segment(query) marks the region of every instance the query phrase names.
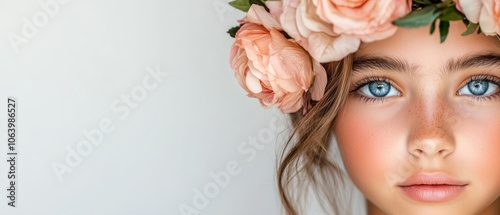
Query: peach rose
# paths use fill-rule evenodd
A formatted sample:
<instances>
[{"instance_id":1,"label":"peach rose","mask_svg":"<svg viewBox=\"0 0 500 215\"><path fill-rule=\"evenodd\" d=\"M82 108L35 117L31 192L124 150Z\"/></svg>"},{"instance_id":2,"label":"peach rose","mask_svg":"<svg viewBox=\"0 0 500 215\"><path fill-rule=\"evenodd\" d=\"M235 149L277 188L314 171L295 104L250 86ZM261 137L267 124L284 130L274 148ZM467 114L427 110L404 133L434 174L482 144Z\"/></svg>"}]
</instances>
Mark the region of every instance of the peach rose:
<instances>
[{"instance_id":1,"label":"peach rose","mask_svg":"<svg viewBox=\"0 0 500 215\"><path fill-rule=\"evenodd\" d=\"M316 7L313 0L284 0L283 12L280 18L281 23L285 31L298 42L301 46L305 48L313 58L320 62L327 62L339 60L351 53L355 52L359 47L361 41L357 38L346 35L341 35L334 33L332 24L326 22L319 17L316 13ZM281 3L283 2L277 0L275 4Z\"/></svg>"},{"instance_id":2,"label":"peach rose","mask_svg":"<svg viewBox=\"0 0 500 215\"><path fill-rule=\"evenodd\" d=\"M474 23L479 23L482 32L487 35L495 35L500 34L500 0L454 0L457 4L457 8L463 12L467 19Z\"/></svg>"},{"instance_id":3,"label":"peach rose","mask_svg":"<svg viewBox=\"0 0 500 215\"><path fill-rule=\"evenodd\" d=\"M258 98L263 106L270 107L278 107L283 113L292 113L297 111L303 106L306 101L304 99L306 93L310 93L312 100L317 100L322 99L326 85L326 72L319 62L312 60L307 52L296 42L292 39L287 39L281 32L281 27L275 18L262 7L256 5L252 5L243 25L236 34L236 40L232 47L230 57L230 63L234 71L239 84L247 91L249 96Z\"/></svg>"},{"instance_id":4,"label":"peach rose","mask_svg":"<svg viewBox=\"0 0 500 215\"><path fill-rule=\"evenodd\" d=\"M319 17L328 22L333 24L333 31L338 34L345 34L359 38L364 42L370 42L387 38L395 33L398 27L392 25L392 21L401 17L411 12L411 0L315 0L317 9L316 11Z\"/></svg>"}]
</instances>

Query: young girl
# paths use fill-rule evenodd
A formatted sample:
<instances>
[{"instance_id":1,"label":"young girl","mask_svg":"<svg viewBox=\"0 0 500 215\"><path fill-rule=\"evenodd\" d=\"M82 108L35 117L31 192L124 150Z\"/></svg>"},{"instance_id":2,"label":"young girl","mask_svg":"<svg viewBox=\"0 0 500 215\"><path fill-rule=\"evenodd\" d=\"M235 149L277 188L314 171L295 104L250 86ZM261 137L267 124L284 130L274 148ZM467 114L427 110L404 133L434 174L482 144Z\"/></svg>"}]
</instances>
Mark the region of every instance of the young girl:
<instances>
[{"instance_id":1,"label":"young girl","mask_svg":"<svg viewBox=\"0 0 500 215\"><path fill-rule=\"evenodd\" d=\"M231 63L240 84L252 97L258 98L263 106L276 107L290 115L293 125L291 137L286 145L278 171L278 180L282 201L287 215L302 214L310 187L328 214L353 214L342 203L343 170L330 150L336 144L349 177L366 199L366 210L369 215L436 214L500 215L500 91L500 42L498 38L500 23L500 0L422 0L418 1L388 0L343 1L327 0L234 1L232 5L249 12L238 27L231 31L236 40L231 52Z\"/></svg>"}]
</instances>

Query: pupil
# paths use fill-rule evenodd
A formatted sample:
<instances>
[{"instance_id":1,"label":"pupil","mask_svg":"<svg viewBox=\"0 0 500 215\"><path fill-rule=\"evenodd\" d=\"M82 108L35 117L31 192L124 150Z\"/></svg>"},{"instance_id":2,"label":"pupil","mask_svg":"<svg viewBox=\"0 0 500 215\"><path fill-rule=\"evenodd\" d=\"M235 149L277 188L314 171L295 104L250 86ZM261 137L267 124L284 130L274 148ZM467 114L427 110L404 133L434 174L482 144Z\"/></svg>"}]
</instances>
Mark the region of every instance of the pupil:
<instances>
[{"instance_id":1,"label":"pupil","mask_svg":"<svg viewBox=\"0 0 500 215\"><path fill-rule=\"evenodd\" d=\"M487 91L489 87L489 85L487 81L483 80L473 80L475 81L471 81L468 85L469 91L474 95L484 95Z\"/></svg>"},{"instance_id":2,"label":"pupil","mask_svg":"<svg viewBox=\"0 0 500 215\"><path fill-rule=\"evenodd\" d=\"M383 97L387 95L390 91L391 87L389 83L382 81L381 81L370 82L369 87L370 93L371 93L376 97Z\"/></svg>"}]
</instances>

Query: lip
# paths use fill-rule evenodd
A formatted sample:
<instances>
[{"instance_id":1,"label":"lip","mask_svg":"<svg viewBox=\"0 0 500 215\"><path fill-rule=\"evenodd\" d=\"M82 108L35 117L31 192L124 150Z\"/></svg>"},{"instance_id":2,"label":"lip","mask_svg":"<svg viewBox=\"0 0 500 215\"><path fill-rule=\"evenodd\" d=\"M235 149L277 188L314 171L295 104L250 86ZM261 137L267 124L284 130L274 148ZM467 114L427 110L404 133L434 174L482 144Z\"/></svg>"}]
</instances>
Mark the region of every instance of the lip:
<instances>
[{"instance_id":1,"label":"lip","mask_svg":"<svg viewBox=\"0 0 500 215\"><path fill-rule=\"evenodd\" d=\"M403 193L410 198L416 201L425 202L443 202L448 201L454 199L464 192L468 184L450 176L444 173L420 173L411 176L401 183L397 185Z\"/></svg>"}]
</instances>

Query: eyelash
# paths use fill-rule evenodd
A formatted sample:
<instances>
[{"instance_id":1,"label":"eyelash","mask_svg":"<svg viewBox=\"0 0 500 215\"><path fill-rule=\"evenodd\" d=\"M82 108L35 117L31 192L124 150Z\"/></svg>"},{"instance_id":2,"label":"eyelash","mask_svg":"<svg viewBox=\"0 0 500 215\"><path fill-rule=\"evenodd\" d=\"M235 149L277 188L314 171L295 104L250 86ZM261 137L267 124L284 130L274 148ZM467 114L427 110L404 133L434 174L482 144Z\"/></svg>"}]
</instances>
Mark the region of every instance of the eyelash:
<instances>
[{"instance_id":1,"label":"eyelash","mask_svg":"<svg viewBox=\"0 0 500 215\"><path fill-rule=\"evenodd\" d=\"M368 97L360 93L359 94L359 89L372 82L383 81L381 82L386 82L392 86L393 88L395 83L391 80L385 77L365 77L354 85L354 89L349 92L354 95L356 98L360 99L364 102L369 103L382 102L386 100L388 98L384 97L376 98ZM396 88L399 92L400 90Z\"/></svg>"},{"instance_id":2,"label":"eyelash","mask_svg":"<svg viewBox=\"0 0 500 215\"><path fill-rule=\"evenodd\" d=\"M461 84L459 89L461 89L466 86L466 85L472 81L479 81L483 80L496 85L500 88L500 79L492 75L484 74L478 74L480 75L476 75L469 78ZM480 101L491 100L500 96L500 90L497 89L496 91L491 94L487 96L467 96L474 100L480 102ZM457 90L456 95L458 95L458 91Z\"/></svg>"},{"instance_id":3,"label":"eyelash","mask_svg":"<svg viewBox=\"0 0 500 215\"><path fill-rule=\"evenodd\" d=\"M367 103L384 102L388 97L382 97L378 98L374 97L368 97L360 93L359 94L359 89L372 82L380 81L389 83L393 87L395 87L393 81L386 77L365 77L354 85L354 89L349 92L357 98L362 100L362 101ZM459 89L461 89L465 86L472 81L479 81L483 80L496 85L500 88L500 79L492 75L482 74L479 75L475 75L469 78L460 85ZM496 98L500 96L500 90L496 90L498 91L491 94L492 95L484 96L467 96L476 101L481 101L490 100ZM458 95L458 91L454 94ZM400 91L397 87L396 90Z\"/></svg>"}]
</instances>

